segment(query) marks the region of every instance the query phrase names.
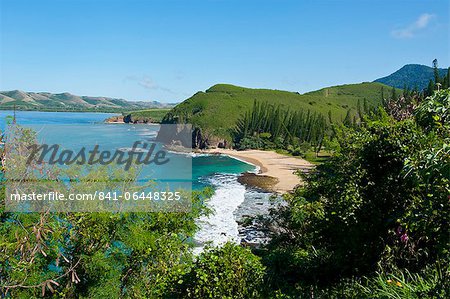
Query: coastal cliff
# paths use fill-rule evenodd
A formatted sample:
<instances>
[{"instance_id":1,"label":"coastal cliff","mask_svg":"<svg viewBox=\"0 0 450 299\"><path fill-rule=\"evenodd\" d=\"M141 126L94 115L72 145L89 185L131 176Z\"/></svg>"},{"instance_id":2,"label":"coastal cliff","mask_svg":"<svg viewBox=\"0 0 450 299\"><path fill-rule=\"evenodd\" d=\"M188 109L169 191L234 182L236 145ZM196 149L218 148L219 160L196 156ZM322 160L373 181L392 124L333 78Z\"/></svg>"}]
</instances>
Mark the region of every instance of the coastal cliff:
<instances>
[{"instance_id":1,"label":"coastal cliff","mask_svg":"<svg viewBox=\"0 0 450 299\"><path fill-rule=\"evenodd\" d=\"M169 144L179 145L185 147L189 147L195 149L220 148L228 148L232 145L224 139L214 136L214 135L205 133L201 128L197 127L193 127L189 124L163 123L158 133L156 140L164 143Z\"/></svg>"},{"instance_id":2,"label":"coastal cliff","mask_svg":"<svg viewBox=\"0 0 450 299\"><path fill-rule=\"evenodd\" d=\"M199 149L214 148L231 148L231 142L226 142L228 141L224 139L216 136L212 134L205 133L201 128L198 127L193 129L192 136L193 138L192 143L192 147L195 148Z\"/></svg>"}]
</instances>

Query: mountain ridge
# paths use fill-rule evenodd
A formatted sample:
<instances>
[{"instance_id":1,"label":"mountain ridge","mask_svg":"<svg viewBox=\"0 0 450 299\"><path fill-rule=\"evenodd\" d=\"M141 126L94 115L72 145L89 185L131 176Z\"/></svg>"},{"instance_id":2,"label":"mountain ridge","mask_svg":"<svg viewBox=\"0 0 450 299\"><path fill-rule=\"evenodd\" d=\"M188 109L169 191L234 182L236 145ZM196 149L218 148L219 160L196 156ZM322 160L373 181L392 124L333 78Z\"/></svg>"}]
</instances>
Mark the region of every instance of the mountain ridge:
<instances>
[{"instance_id":1,"label":"mountain ridge","mask_svg":"<svg viewBox=\"0 0 450 299\"><path fill-rule=\"evenodd\" d=\"M0 109L11 109L15 108L21 110L45 110L68 111L123 111L138 110L152 108L169 108L175 106L172 103L168 104L155 101L129 101L124 99L99 96L80 96L72 94L68 92L59 93L41 92L28 92L20 90L13 90L9 91L0 91Z\"/></svg>"},{"instance_id":2,"label":"mountain ridge","mask_svg":"<svg viewBox=\"0 0 450 299\"><path fill-rule=\"evenodd\" d=\"M420 91L424 90L428 86L430 79L434 81L434 69L428 66L419 64L407 64L402 67L393 73L387 76L375 80L372 82L378 82L392 87L401 88L407 87L410 89L414 89L416 88ZM443 68L439 68L439 73L440 77L444 77L447 73L448 69Z\"/></svg>"}]
</instances>

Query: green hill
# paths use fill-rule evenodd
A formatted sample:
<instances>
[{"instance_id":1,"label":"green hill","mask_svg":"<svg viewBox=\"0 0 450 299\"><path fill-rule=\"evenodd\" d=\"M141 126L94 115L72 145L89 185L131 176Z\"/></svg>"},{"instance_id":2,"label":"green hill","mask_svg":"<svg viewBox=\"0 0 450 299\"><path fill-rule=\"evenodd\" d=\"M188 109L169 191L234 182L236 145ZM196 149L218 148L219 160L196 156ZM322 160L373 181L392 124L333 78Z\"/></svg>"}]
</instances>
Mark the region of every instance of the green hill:
<instances>
[{"instance_id":1,"label":"green hill","mask_svg":"<svg viewBox=\"0 0 450 299\"><path fill-rule=\"evenodd\" d=\"M301 94L294 92L264 89L254 89L225 84L214 85L204 92L198 92L172 109L163 119L163 123L191 123L197 128L201 128L202 138L219 138L230 140L230 131L244 112L252 108L254 101L269 102L275 105L282 105L285 109L294 110L302 110L322 113L327 116L330 110L333 121L342 121L345 117L349 108L355 115L359 99L361 106L366 98L367 105L372 107L380 104L383 91L386 95L391 92L391 88L379 83L362 83L337 86L322 89L317 91Z\"/></svg>"},{"instance_id":2,"label":"green hill","mask_svg":"<svg viewBox=\"0 0 450 299\"><path fill-rule=\"evenodd\" d=\"M403 88L406 86L411 89L418 88L418 90L424 90L428 85L430 80L434 80L434 69L428 66L416 64L409 64L404 66L400 69L388 76L378 79L374 81L398 88ZM447 74L448 70L446 69L439 69L439 73L442 78Z\"/></svg>"},{"instance_id":3,"label":"green hill","mask_svg":"<svg viewBox=\"0 0 450 299\"><path fill-rule=\"evenodd\" d=\"M132 119L139 122L146 121L154 123L160 123L163 118L170 110L170 109L163 108L159 109L155 108L157 109L151 109L143 110L128 112L123 113L124 116L129 115L130 115Z\"/></svg>"}]
</instances>

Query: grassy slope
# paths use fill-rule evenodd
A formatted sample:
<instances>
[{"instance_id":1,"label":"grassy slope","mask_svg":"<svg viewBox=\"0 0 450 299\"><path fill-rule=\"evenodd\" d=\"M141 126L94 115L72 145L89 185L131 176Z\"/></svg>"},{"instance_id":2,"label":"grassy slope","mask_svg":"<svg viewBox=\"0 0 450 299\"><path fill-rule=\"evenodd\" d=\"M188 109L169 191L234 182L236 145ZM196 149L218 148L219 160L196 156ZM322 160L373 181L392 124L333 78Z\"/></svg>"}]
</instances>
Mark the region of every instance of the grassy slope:
<instances>
[{"instance_id":1,"label":"grassy slope","mask_svg":"<svg viewBox=\"0 0 450 299\"><path fill-rule=\"evenodd\" d=\"M158 123L161 122L162 118L170 111L170 109L162 108L161 109L155 108L156 109L151 109L135 111L123 113L123 115L131 114L133 120L141 120L145 119L150 120L154 123Z\"/></svg>"},{"instance_id":2,"label":"grassy slope","mask_svg":"<svg viewBox=\"0 0 450 299\"><path fill-rule=\"evenodd\" d=\"M391 88L384 85L379 83L361 83L331 87L300 95L300 94L293 92L263 89L253 89L224 84L219 84L212 87L205 92L199 92L175 107L170 113L199 127L216 136L228 139L230 128L233 128L238 118L246 111L250 110L253 104L254 100L263 101L268 101L276 105L280 104L289 109L294 110L309 110L327 115L330 110L334 121L341 121L345 116L350 107L355 114L358 100L359 98L362 106L365 97L370 106L378 106L381 102L381 88L384 86L384 91L386 95L390 93Z\"/></svg>"}]
</instances>

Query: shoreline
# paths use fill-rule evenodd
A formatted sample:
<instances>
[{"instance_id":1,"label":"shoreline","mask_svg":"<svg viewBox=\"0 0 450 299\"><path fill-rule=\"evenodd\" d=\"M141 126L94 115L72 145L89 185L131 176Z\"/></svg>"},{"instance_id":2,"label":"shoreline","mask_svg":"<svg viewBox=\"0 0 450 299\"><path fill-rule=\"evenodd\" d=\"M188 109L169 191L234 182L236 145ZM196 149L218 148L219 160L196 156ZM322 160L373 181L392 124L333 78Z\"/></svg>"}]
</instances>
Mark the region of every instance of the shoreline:
<instances>
[{"instance_id":1,"label":"shoreline","mask_svg":"<svg viewBox=\"0 0 450 299\"><path fill-rule=\"evenodd\" d=\"M308 172L315 166L313 164L301 158L286 156L272 151L256 150L252 150L238 151L234 150L217 148L215 149L202 150L201 153L226 155L231 157L259 167L259 173L255 175L258 178L268 177L272 179L272 191L279 193L285 193L293 191L296 186L302 184L302 181L299 176L294 173L298 171ZM277 179L274 183L273 179Z\"/></svg>"},{"instance_id":2,"label":"shoreline","mask_svg":"<svg viewBox=\"0 0 450 299\"><path fill-rule=\"evenodd\" d=\"M22 109L16 108L15 111L13 107L0 107L0 111L9 111L14 112L12 111L21 112L42 112L47 113L45 112L58 113L93 113L112 114L120 114L121 112L108 111L84 110L47 110L43 109L39 110L31 109Z\"/></svg>"}]
</instances>

